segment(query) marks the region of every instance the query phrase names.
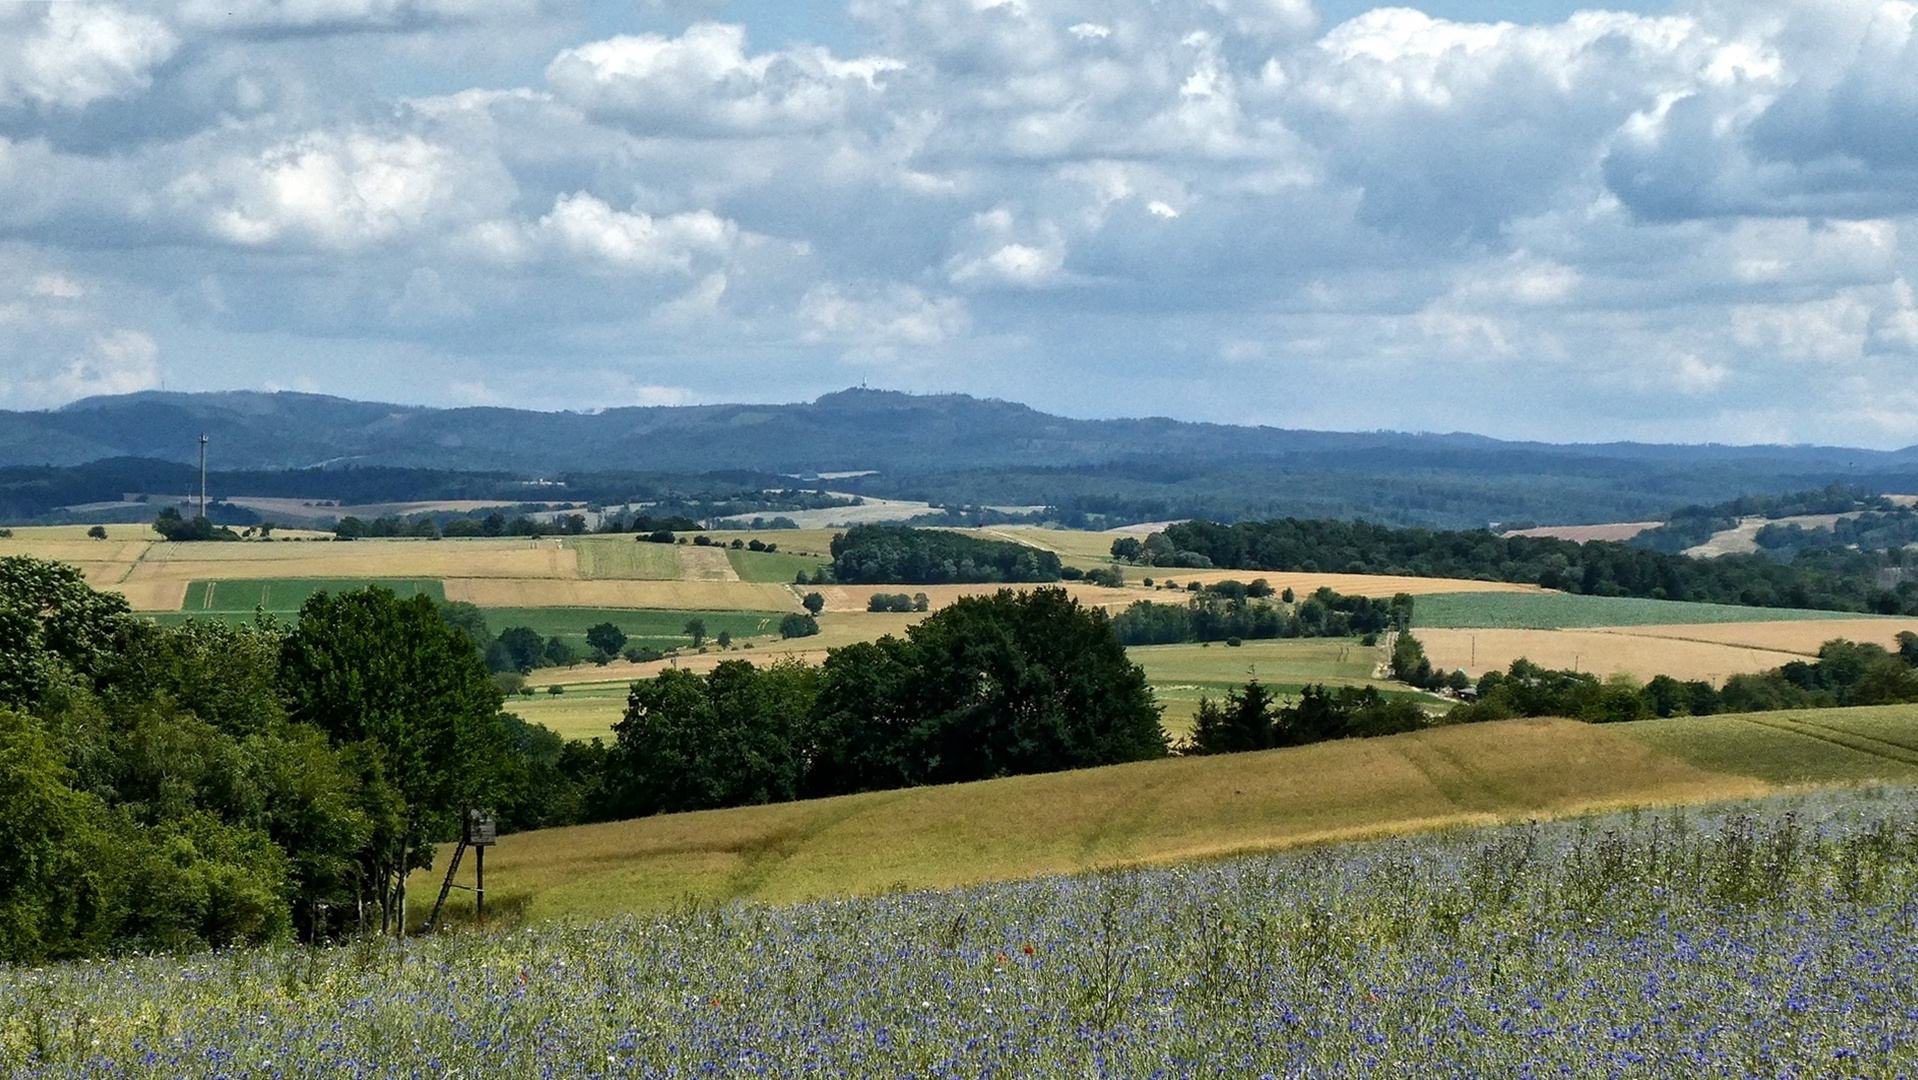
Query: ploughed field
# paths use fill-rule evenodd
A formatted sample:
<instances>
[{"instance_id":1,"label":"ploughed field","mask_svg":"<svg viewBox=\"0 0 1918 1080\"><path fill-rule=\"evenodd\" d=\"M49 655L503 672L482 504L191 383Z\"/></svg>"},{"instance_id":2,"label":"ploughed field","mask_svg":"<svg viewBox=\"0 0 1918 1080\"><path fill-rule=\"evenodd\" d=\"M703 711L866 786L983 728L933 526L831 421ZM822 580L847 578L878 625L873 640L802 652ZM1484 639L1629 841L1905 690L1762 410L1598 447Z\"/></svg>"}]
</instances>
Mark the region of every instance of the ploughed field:
<instances>
[{"instance_id":1,"label":"ploughed field","mask_svg":"<svg viewBox=\"0 0 1918 1080\"><path fill-rule=\"evenodd\" d=\"M685 1077L725 1075L897 1077L1478 1076L1912 1077L1918 1024L1918 948L1907 900L1918 879L1918 798L1911 789L1878 787L1571 821L1454 829L1374 842L980 885L782 904L692 904L594 923L554 923L491 934L452 933L399 945L370 940L331 949L263 949L0 972L0 1057L12 1075L43 1077Z\"/></svg>"}]
</instances>

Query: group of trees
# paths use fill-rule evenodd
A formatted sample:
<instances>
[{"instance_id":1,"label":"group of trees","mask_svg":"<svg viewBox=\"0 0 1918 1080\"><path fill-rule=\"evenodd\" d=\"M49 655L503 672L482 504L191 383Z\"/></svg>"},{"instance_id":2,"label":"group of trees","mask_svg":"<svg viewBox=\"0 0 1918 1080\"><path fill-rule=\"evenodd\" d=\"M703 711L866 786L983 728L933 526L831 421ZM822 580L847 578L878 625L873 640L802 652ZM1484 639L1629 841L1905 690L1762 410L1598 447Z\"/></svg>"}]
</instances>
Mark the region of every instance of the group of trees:
<instances>
[{"instance_id":1,"label":"group of trees","mask_svg":"<svg viewBox=\"0 0 1918 1080\"><path fill-rule=\"evenodd\" d=\"M912 613L929 611L930 600L926 593L920 592L910 595L903 593L874 593L869 596L867 610L872 612Z\"/></svg>"},{"instance_id":2,"label":"group of trees","mask_svg":"<svg viewBox=\"0 0 1918 1080\"><path fill-rule=\"evenodd\" d=\"M1284 705L1263 685L1253 678L1241 688L1230 689L1222 703L1202 697L1191 734L1175 749L1184 756L1244 752L1301 745L1346 738L1373 737L1417 730L1429 724L1425 713L1412 700L1388 698L1373 687L1307 685L1296 701Z\"/></svg>"},{"instance_id":3,"label":"group of trees","mask_svg":"<svg viewBox=\"0 0 1918 1080\"><path fill-rule=\"evenodd\" d=\"M1332 572L1468 578L1528 583L1576 593L1780 607L1918 614L1918 575L1889 589L1878 584L1883 570L1902 563L1903 554L1828 548L1807 550L1787 564L1761 554L1698 559L1612 542L1577 542L1541 537L1496 535L1488 531L1438 532L1332 520L1285 519L1225 525L1199 520L1174 525L1144 541L1140 552L1158 565L1208 564L1238 570Z\"/></svg>"},{"instance_id":4,"label":"group of trees","mask_svg":"<svg viewBox=\"0 0 1918 1080\"><path fill-rule=\"evenodd\" d=\"M19 961L92 954L119 948L180 948L262 941L285 935L326 936L350 927L398 928L407 872L430 863L432 841L446 838L465 804L496 806L508 825L543 823L572 795L555 778L562 747L552 733L507 719L478 649L423 596L403 600L380 588L309 598L296 628L200 622L166 628L130 615L122 597L92 591L73 567L19 557L0 559L0 848L0 959Z\"/></svg>"},{"instance_id":5,"label":"group of trees","mask_svg":"<svg viewBox=\"0 0 1918 1080\"><path fill-rule=\"evenodd\" d=\"M788 661L760 669L742 660L726 660L707 675L675 670L635 684L614 745L607 749L599 817L625 817L1067 769L1165 756L1168 747L1144 672L1127 659L1102 610L1084 608L1058 588L963 598L897 636L836 648L819 667Z\"/></svg>"},{"instance_id":6,"label":"group of trees","mask_svg":"<svg viewBox=\"0 0 1918 1080\"><path fill-rule=\"evenodd\" d=\"M1114 619L1115 631L1126 645L1271 638L1368 636L1409 625L1413 600L1402 593L1389 600L1342 595L1324 586L1302 601L1294 601L1289 590L1279 598L1262 578L1248 584L1230 580L1202 586L1182 605L1137 600Z\"/></svg>"},{"instance_id":7,"label":"group of trees","mask_svg":"<svg viewBox=\"0 0 1918 1080\"><path fill-rule=\"evenodd\" d=\"M833 580L846 584L1041 583L1061 581L1061 562L1056 554L1014 542L986 540L953 532L886 525L857 525L835 536L831 544Z\"/></svg>"},{"instance_id":8,"label":"group of trees","mask_svg":"<svg viewBox=\"0 0 1918 1080\"><path fill-rule=\"evenodd\" d=\"M167 541L237 541L242 538L230 528L213 524L207 517L198 515L189 519L184 517L178 508L169 506L159 511L152 528Z\"/></svg>"}]
</instances>

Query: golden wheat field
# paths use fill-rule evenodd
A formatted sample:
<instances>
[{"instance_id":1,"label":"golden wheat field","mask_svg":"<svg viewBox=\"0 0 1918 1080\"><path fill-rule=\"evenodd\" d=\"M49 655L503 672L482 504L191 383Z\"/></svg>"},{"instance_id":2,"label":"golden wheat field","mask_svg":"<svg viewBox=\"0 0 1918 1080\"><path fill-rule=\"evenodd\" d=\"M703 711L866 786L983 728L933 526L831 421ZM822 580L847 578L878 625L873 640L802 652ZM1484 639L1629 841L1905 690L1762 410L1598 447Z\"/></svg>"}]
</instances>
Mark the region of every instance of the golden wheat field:
<instances>
[{"instance_id":1,"label":"golden wheat field","mask_svg":"<svg viewBox=\"0 0 1918 1080\"><path fill-rule=\"evenodd\" d=\"M1899 632L1918 632L1918 618L1856 618L1748 623L1682 624L1611 628L1604 632L1688 641L1717 643L1778 652L1812 656L1826 642L1836 638L1862 643L1874 643L1895 651Z\"/></svg>"},{"instance_id":2,"label":"golden wheat field","mask_svg":"<svg viewBox=\"0 0 1918 1080\"><path fill-rule=\"evenodd\" d=\"M1506 670L1514 660L1522 657L1547 668L1584 671L1603 676L1623 674L1642 681L1660 673L1684 680L1702 679L1718 684L1733 674L1762 671L1802 657L1793 653L1718 642L1675 639L1634 632L1647 628L1533 630L1527 629L1420 629L1415 632L1433 666L1442 670L1462 669L1474 678L1489 670Z\"/></svg>"},{"instance_id":3,"label":"golden wheat field","mask_svg":"<svg viewBox=\"0 0 1918 1080\"><path fill-rule=\"evenodd\" d=\"M1542 817L1624 806L1684 803L1760 795L1774 788L1752 778L1709 772L1605 727L1542 718L1255 753L1182 759L769 806L673 815L503 837L488 859L489 893L537 918L586 918L657 909L685 901L784 900L878 892L894 887L933 888L1059 872L1178 860L1514 818ZM431 870L414 876L414 890L437 888Z\"/></svg>"},{"instance_id":4,"label":"golden wheat field","mask_svg":"<svg viewBox=\"0 0 1918 1080\"><path fill-rule=\"evenodd\" d=\"M1548 668L1586 671L1601 675L1625 674L1642 681L1660 673L1683 680L1706 680L1718 685L1731 675L1763 671L1814 655L1823 643L1838 637L1896 648L1895 635L1901 631L1918 631L1918 619L1834 619L1752 623L1682 624L1551 630L1515 629L1420 629L1415 632L1432 664L1442 670L1462 669L1474 677L1488 670L1505 670L1520 656Z\"/></svg>"}]
</instances>

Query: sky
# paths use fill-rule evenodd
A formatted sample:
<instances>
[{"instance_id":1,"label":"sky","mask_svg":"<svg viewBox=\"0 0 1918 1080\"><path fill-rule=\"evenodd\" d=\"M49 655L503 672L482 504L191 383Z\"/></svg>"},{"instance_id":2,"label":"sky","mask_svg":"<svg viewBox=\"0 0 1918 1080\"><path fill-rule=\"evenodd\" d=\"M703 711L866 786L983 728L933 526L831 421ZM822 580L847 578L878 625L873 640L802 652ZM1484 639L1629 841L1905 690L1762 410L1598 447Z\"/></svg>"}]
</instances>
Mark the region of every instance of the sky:
<instances>
[{"instance_id":1,"label":"sky","mask_svg":"<svg viewBox=\"0 0 1918 1080\"><path fill-rule=\"evenodd\" d=\"M0 0L0 409L51 408L84 396L144 390L288 389L408 403L590 410L624 405L805 400L852 385L1002 398L1077 417L1150 416L1334 430L1458 431L1551 441L1806 442L1889 448L1918 442L1918 5L1906 0L1658 0L1606 11L1560 1L1436 0L1423 9L1282 0L188 0L169 3Z\"/></svg>"}]
</instances>

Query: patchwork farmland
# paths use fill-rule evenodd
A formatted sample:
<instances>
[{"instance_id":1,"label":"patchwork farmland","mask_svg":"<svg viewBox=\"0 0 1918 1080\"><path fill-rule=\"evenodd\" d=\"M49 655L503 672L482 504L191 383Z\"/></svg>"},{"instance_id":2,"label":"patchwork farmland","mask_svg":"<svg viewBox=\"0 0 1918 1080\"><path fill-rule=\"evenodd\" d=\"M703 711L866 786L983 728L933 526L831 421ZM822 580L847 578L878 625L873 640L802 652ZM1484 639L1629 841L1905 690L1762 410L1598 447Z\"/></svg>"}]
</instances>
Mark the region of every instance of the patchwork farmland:
<instances>
[{"instance_id":1,"label":"patchwork farmland","mask_svg":"<svg viewBox=\"0 0 1918 1080\"><path fill-rule=\"evenodd\" d=\"M267 542L166 543L144 526L118 525L101 541L74 527L24 528L0 542L0 554L32 554L78 564L95 587L122 592L134 608L169 623L196 616L249 621L257 609L290 619L308 595L377 582L400 593L475 604L495 629L521 624L566 640L583 654L586 627L612 621L636 644L670 654L660 661L538 669L513 711L571 737L605 736L623 711L626 685L671 666L702 672L729 658L822 660L828 648L902 632L920 616L866 611L874 592L925 593L931 611L995 586L794 586L827 565L833 530L784 530L736 535L779 546L772 554L721 546L642 544L627 535L529 538L331 541L325 534L291 532ZM1082 603L1115 612L1140 599L1179 604L1185 586L1257 578L1304 596L1323 586L1351 596L1415 595L1415 630L1436 667L1478 674L1524 657L1548 667L1648 678L1655 674L1712 681L1805 658L1834 636L1886 644L1918 620L1846 617L1832 613L1570 595L1509 583L1378 575L1246 572L1121 566L1123 588L1068 582L1062 586ZM1284 696L1309 683L1365 686L1443 706L1387 680L1382 652L1351 640L1291 640L1136 647L1175 738L1188 730L1198 703L1255 677ZM1003 526L973 532L1054 551L1069 565L1110 566L1113 534ZM826 601L817 637L780 640L777 623L812 590ZM685 625L694 617L735 642L733 650L690 650Z\"/></svg>"}]
</instances>

